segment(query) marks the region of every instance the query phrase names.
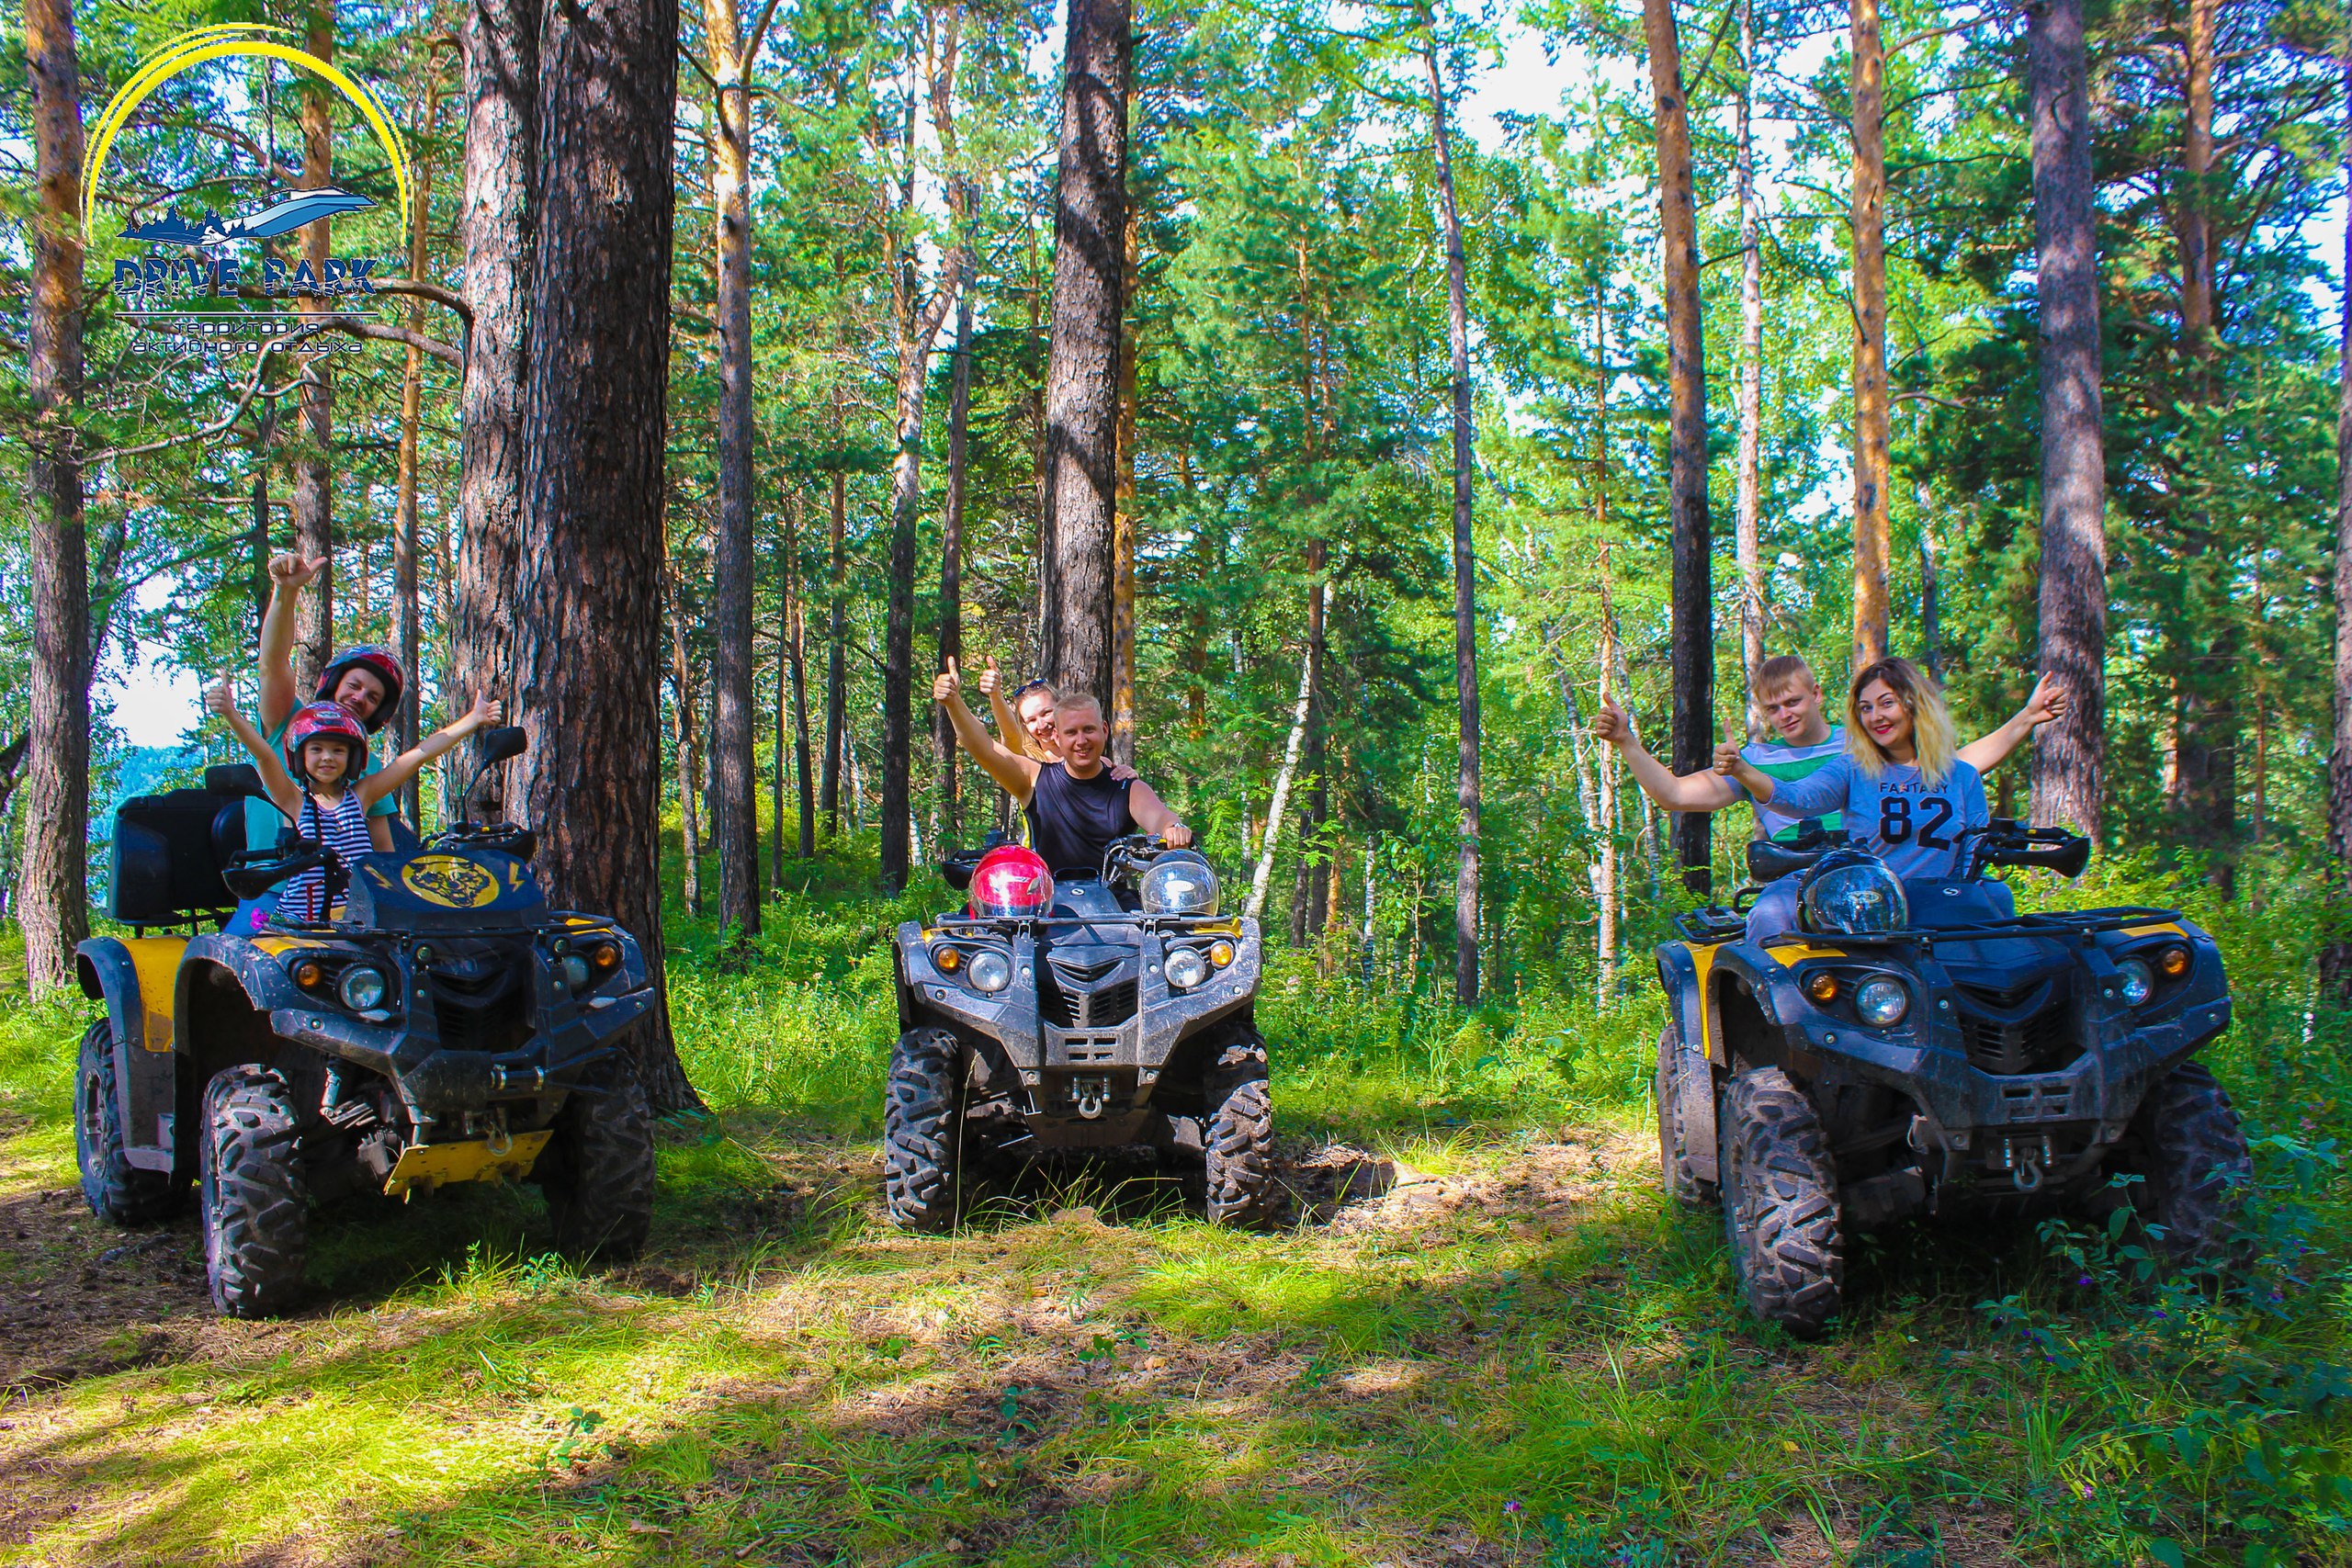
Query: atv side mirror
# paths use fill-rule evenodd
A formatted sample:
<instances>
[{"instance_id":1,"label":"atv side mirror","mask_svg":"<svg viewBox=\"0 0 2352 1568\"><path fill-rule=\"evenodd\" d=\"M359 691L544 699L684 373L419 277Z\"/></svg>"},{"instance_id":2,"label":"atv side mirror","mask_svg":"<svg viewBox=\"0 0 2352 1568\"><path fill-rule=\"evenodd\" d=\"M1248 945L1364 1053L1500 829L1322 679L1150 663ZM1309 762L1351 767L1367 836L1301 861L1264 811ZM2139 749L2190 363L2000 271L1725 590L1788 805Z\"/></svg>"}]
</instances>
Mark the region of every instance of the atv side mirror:
<instances>
[{"instance_id":1,"label":"atv side mirror","mask_svg":"<svg viewBox=\"0 0 2352 1568\"><path fill-rule=\"evenodd\" d=\"M527 736L521 727L506 726L490 728L482 732L479 754L479 766L484 768L522 754L527 749Z\"/></svg>"},{"instance_id":2,"label":"atv side mirror","mask_svg":"<svg viewBox=\"0 0 2352 1568\"><path fill-rule=\"evenodd\" d=\"M204 789L209 794L243 798L268 798L268 793L255 767L252 763L214 764L206 769L203 776Z\"/></svg>"}]
</instances>

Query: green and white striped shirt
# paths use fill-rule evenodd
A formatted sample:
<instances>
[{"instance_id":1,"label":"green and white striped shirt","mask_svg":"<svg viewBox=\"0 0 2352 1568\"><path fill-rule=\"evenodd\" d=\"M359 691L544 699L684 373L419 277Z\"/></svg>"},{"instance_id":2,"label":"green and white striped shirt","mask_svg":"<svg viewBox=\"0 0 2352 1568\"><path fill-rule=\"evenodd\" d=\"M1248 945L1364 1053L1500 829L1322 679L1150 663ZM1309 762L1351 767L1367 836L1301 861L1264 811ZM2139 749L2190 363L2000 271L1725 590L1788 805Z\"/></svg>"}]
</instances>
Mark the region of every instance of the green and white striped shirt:
<instances>
[{"instance_id":1,"label":"green and white striped shirt","mask_svg":"<svg viewBox=\"0 0 2352 1568\"><path fill-rule=\"evenodd\" d=\"M1811 746L1797 746L1778 739L1751 743L1743 749L1742 758L1758 771L1783 784L1805 778L1845 753L1846 733L1841 726L1832 726L1826 739ZM1800 818L1769 804L1756 804L1754 809L1765 836L1782 840L1793 839ZM1843 819L1838 812L1828 812L1821 817L1824 829L1838 831ZM1734 779L1735 786L1744 797L1749 793Z\"/></svg>"}]
</instances>

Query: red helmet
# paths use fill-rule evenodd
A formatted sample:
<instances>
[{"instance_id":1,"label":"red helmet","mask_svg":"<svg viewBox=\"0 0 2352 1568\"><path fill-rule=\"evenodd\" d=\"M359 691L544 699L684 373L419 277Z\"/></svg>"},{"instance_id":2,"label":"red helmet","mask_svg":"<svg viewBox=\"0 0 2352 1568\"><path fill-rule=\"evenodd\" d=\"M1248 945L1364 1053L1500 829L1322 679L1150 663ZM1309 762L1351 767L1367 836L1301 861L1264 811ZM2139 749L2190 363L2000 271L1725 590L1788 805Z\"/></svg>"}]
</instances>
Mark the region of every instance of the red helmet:
<instances>
[{"instance_id":1,"label":"red helmet","mask_svg":"<svg viewBox=\"0 0 2352 1568\"><path fill-rule=\"evenodd\" d=\"M1044 860L1025 846L1007 843L988 852L975 867L969 886L971 916L985 919L1040 915L1051 906L1055 888L1054 880Z\"/></svg>"},{"instance_id":2,"label":"red helmet","mask_svg":"<svg viewBox=\"0 0 2352 1568\"><path fill-rule=\"evenodd\" d=\"M366 767L368 750L368 733L356 717L338 703L321 700L300 707L290 718L284 735L283 752L288 773L299 780L306 776L300 759L303 744L311 739L325 738L345 741L351 759L350 777L356 779Z\"/></svg>"},{"instance_id":3,"label":"red helmet","mask_svg":"<svg viewBox=\"0 0 2352 1568\"><path fill-rule=\"evenodd\" d=\"M330 702L344 674L354 669L363 669L376 676L385 686L385 695L365 722L368 733L380 729L397 711L406 684L403 668L397 657L389 649L378 645L355 645L341 650L322 672L313 702Z\"/></svg>"}]
</instances>

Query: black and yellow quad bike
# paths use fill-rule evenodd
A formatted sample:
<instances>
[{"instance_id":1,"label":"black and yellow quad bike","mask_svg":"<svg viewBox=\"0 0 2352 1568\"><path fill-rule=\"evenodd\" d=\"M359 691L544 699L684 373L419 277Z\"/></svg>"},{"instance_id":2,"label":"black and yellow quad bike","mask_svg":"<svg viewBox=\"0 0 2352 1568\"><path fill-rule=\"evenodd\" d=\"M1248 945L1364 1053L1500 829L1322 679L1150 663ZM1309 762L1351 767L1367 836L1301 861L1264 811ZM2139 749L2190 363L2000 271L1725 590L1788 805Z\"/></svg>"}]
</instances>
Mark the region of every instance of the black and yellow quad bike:
<instances>
[{"instance_id":1,"label":"black and yellow quad bike","mask_svg":"<svg viewBox=\"0 0 2352 1568\"><path fill-rule=\"evenodd\" d=\"M76 949L80 986L106 1010L82 1039L76 1095L76 1144L84 1196L99 1217L128 1225L168 1218L197 1181L211 1298L220 1312L247 1318L283 1312L300 1293L313 1203L368 1190L402 1198L470 1181L531 1179L544 1188L560 1247L575 1254L628 1255L643 1244L650 1225L654 1168L650 1115L619 1037L651 1009L655 995L636 941L607 918L551 909L529 864L537 841L527 829L463 822L423 843L340 864L330 850L287 831L268 852L244 849L246 799L266 796L254 768L211 767L202 787L131 799L117 813L107 913L136 934L91 939ZM313 865L344 892L339 915L313 921L275 914L250 935L231 934L218 916ZM520 753L522 730L488 731L481 767Z\"/></svg>"},{"instance_id":2,"label":"black and yellow quad bike","mask_svg":"<svg viewBox=\"0 0 2352 1568\"><path fill-rule=\"evenodd\" d=\"M1662 1182L1672 1198L1695 1208L1720 1205L1736 1274L1749 1310L1803 1337L1819 1336L1839 1307L1847 1252L1857 1234L1911 1217L2132 1206L2177 1263L2210 1260L2227 1244L2232 1194L2250 1169L2247 1144L2225 1093L2193 1055L2227 1027L2232 1005L2222 957L2212 939L2177 911L2139 906L2018 916L2007 886L1983 874L1991 866L2044 866L2077 876L2088 859L2086 840L1997 818L1963 849L1968 876L1948 881L1898 881L1876 857L1811 832L1795 844L1752 842L1748 865L1758 883L1801 876L1796 929L1749 941L1743 915L1720 906L1679 918L1682 937L1656 949L1668 1006L1655 1078Z\"/></svg>"}]
</instances>

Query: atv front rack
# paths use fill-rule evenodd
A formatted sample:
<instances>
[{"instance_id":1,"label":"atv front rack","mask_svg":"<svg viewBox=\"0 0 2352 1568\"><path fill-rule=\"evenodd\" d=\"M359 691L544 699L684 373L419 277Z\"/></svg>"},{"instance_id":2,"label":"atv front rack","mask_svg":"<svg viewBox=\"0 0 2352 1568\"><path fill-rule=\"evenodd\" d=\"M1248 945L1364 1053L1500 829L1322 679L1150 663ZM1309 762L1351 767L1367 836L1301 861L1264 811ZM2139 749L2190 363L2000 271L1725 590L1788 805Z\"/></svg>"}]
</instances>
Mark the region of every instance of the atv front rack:
<instances>
[{"instance_id":1,"label":"atv front rack","mask_svg":"<svg viewBox=\"0 0 2352 1568\"><path fill-rule=\"evenodd\" d=\"M1775 934L1763 942L1765 947L1832 941L1841 945L1933 945L1937 942L2027 937L2077 939L2135 926L2177 921L2183 918L2178 910L2140 906L2125 906L2088 911L2031 913L2000 919L1928 928L1913 927L1891 932L1861 934L1792 931ZM1738 939L1746 934L1747 918L1741 911L1722 906L1710 906L1674 918L1675 927L1687 942L1705 945Z\"/></svg>"}]
</instances>

